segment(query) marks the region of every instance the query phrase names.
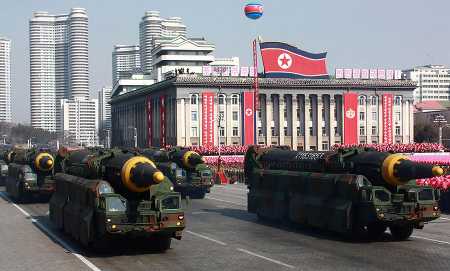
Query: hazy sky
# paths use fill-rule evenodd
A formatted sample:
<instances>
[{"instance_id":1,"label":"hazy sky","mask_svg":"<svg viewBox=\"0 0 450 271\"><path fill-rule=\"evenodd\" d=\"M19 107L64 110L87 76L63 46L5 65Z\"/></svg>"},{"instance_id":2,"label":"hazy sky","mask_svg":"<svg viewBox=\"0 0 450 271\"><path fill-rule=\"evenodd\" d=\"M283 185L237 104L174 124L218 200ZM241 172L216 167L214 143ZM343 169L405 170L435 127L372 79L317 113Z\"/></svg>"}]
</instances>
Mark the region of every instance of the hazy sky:
<instances>
[{"instance_id":1,"label":"hazy sky","mask_svg":"<svg viewBox=\"0 0 450 271\"><path fill-rule=\"evenodd\" d=\"M365 0L343 0L339 1L323 0L306 1L298 0L264 0L265 15L255 22L245 18L242 7L249 1L233 0L218 1L214 0L70 0L2 0L0 11L0 35L12 39L12 94L13 120L17 122L29 122L30 117L29 102L28 23L33 11L47 11L52 14L68 13L71 7L83 7L87 9L89 18L90 78L91 96L104 85L111 85L111 52L114 44L138 44L138 23L146 10L159 10L162 17L179 16L188 27L188 36L203 37L217 45L215 55L219 57L240 56L242 66L251 62L251 39L257 35L261 35L265 41L274 40L288 42L313 52L328 51L328 67L331 74L336 67L359 67L404 68L431 63L450 65L450 21L448 15L450 8L450 1L442 0L429 1L423 0L396 1L390 0L369 1Z\"/></svg>"}]
</instances>

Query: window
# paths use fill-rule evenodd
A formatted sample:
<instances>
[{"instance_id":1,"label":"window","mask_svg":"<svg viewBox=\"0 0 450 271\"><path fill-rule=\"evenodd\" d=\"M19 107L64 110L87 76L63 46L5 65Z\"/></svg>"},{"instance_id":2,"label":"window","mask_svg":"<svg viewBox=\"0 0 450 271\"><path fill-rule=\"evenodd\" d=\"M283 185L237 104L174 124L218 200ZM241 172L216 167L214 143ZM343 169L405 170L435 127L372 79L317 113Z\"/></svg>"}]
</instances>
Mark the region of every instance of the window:
<instances>
[{"instance_id":1,"label":"window","mask_svg":"<svg viewBox=\"0 0 450 271\"><path fill-rule=\"evenodd\" d=\"M296 130L297 136L300 136L301 135L301 131L300 127L297 127Z\"/></svg>"},{"instance_id":2,"label":"window","mask_svg":"<svg viewBox=\"0 0 450 271\"><path fill-rule=\"evenodd\" d=\"M313 127L309 127L309 135L312 136L313 136Z\"/></svg>"},{"instance_id":3,"label":"window","mask_svg":"<svg viewBox=\"0 0 450 271\"><path fill-rule=\"evenodd\" d=\"M232 103L233 105L237 105L239 103L239 99L238 95L233 95L232 98Z\"/></svg>"},{"instance_id":4,"label":"window","mask_svg":"<svg viewBox=\"0 0 450 271\"><path fill-rule=\"evenodd\" d=\"M263 132L261 127L259 127L257 128L258 136L261 137L263 136Z\"/></svg>"},{"instance_id":5,"label":"window","mask_svg":"<svg viewBox=\"0 0 450 271\"><path fill-rule=\"evenodd\" d=\"M401 96L395 96L394 99L394 105L401 105Z\"/></svg>"},{"instance_id":6,"label":"window","mask_svg":"<svg viewBox=\"0 0 450 271\"><path fill-rule=\"evenodd\" d=\"M191 119L194 123L195 122L198 120L197 117L197 111L192 111L191 114Z\"/></svg>"},{"instance_id":7,"label":"window","mask_svg":"<svg viewBox=\"0 0 450 271\"><path fill-rule=\"evenodd\" d=\"M372 106L376 106L378 104L378 100L377 96L371 96L371 104Z\"/></svg>"},{"instance_id":8,"label":"window","mask_svg":"<svg viewBox=\"0 0 450 271\"><path fill-rule=\"evenodd\" d=\"M276 136L275 132L275 128L273 127L271 127L271 134L272 136Z\"/></svg>"},{"instance_id":9,"label":"window","mask_svg":"<svg viewBox=\"0 0 450 271\"><path fill-rule=\"evenodd\" d=\"M285 106L284 111L284 119L286 120L288 116L287 108Z\"/></svg>"},{"instance_id":10,"label":"window","mask_svg":"<svg viewBox=\"0 0 450 271\"><path fill-rule=\"evenodd\" d=\"M221 94L220 96L219 94L219 100L218 101L220 105L224 105L225 103L225 99L226 99L225 95Z\"/></svg>"},{"instance_id":11,"label":"window","mask_svg":"<svg viewBox=\"0 0 450 271\"><path fill-rule=\"evenodd\" d=\"M197 137L198 136L197 131L197 127L192 127L191 130L191 137Z\"/></svg>"},{"instance_id":12,"label":"window","mask_svg":"<svg viewBox=\"0 0 450 271\"><path fill-rule=\"evenodd\" d=\"M328 143L322 143L322 150L327 151L328 149Z\"/></svg>"},{"instance_id":13,"label":"window","mask_svg":"<svg viewBox=\"0 0 450 271\"><path fill-rule=\"evenodd\" d=\"M365 135L365 127L361 126L360 129L360 135L363 136Z\"/></svg>"},{"instance_id":14,"label":"window","mask_svg":"<svg viewBox=\"0 0 450 271\"><path fill-rule=\"evenodd\" d=\"M224 137L225 135L225 131L224 127L219 127L219 135L220 137Z\"/></svg>"},{"instance_id":15,"label":"window","mask_svg":"<svg viewBox=\"0 0 450 271\"><path fill-rule=\"evenodd\" d=\"M400 112L396 112L395 115L395 121L398 122L401 120L401 113Z\"/></svg>"},{"instance_id":16,"label":"window","mask_svg":"<svg viewBox=\"0 0 450 271\"><path fill-rule=\"evenodd\" d=\"M360 112L359 116L360 114L359 119L360 121L364 121L365 117L365 112Z\"/></svg>"},{"instance_id":17,"label":"window","mask_svg":"<svg viewBox=\"0 0 450 271\"><path fill-rule=\"evenodd\" d=\"M224 121L225 119L225 112L223 111L219 111L219 119L220 121Z\"/></svg>"},{"instance_id":18,"label":"window","mask_svg":"<svg viewBox=\"0 0 450 271\"><path fill-rule=\"evenodd\" d=\"M359 96L358 101L360 106L363 106L365 103L365 96Z\"/></svg>"},{"instance_id":19,"label":"window","mask_svg":"<svg viewBox=\"0 0 450 271\"><path fill-rule=\"evenodd\" d=\"M284 127L284 136L288 136L288 127Z\"/></svg>"},{"instance_id":20,"label":"window","mask_svg":"<svg viewBox=\"0 0 450 271\"><path fill-rule=\"evenodd\" d=\"M372 121L376 121L377 119L377 112L372 112Z\"/></svg>"},{"instance_id":21,"label":"window","mask_svg":"<svg viewBox=\"0 0 450 271\"><path fill-rule=\"evenodd\" d=\"M339 135L338 131L338 127L334 127L334 133L336 136Z\"/></svg>"},{"instance_id":22,"label":"window","mask_svg":"<svg viewBox=\"0 0 450 271\"><path fill-rule=\"evenodd\" d=\"M311 120L313 117L313 112L312 108L309 108L309 116Z\"/></svg>"},{"instance_id":23,"label":"window","mask_svg":"<svg viewBox=\"0 0 450 271\"><path fill-rule=\"evenodd\" d=\"M192 94L191 97L191 105L196 105L198 101L198 95L196 94Z\"/></svg>"},{"instance_id":24,"label":"window","mask_svg":"<svg viewBox=\"0 0 450 271\"><path fill-rule=\"evenodd\" d=\"M239 136L238 135L238 127L233 127L232 130L232 135L235 137Z\"/></svg>"},{"instance_id":25,"label":"window","mask_svg":"<svg viewBox=\"0 0 450 271\"><path fill-rule=\"evenodd\" d=\"M232 114L232 120L234 121L238 121L238 112L237 111L233 111Z\"/></svg>"},{"instance_id":26,"label":"window","mask_svg":"<svg viewBox=\"0 0 450 271\"><path fill-rule=\"evenodd\" d=\"M300 112L301 114L300 108L297 108L296 111L297 116L297 120L300 120Z\"/></svg>"},{"instance_id":27,"label":"window","mask_svg":"<svg viewBox=\"0 0 450 271\"><path fill-rule=\"evenodd\" d=\"M371 130L371 134L373 135L377 135L378 134L377 127L378 126L372 126Z\"/></svg>"},{"instance_id":28,"label":"window","mask_svg":"<svg viewBox=\"0 0 450 271\"><path fill-rule=\"evenodd\" d=\"M322 135L325 136L327 135L326 128L327 127L322 127Z\"/></svg>"},{"instance_id":29,"label":"window","mask_svg":"<svg viewBox=\"0 0 450 271\"><path fill-rule=\"evenodd\" d=\"M326 115L325 109L323 106L321 111L322 113L322 118L326 119L325 118L325 113Z\"/></svg>"},{"instance_id":30,"label":"window","mask_svg":"<svg viewBox=\"0 0 450 271\"><path fill-rule=\"evenodd\" d=\"M401 127L400 126L396 126L395 129L395 135L399 136L400 134L401 136Z\"/></svg>"}]
</instances>

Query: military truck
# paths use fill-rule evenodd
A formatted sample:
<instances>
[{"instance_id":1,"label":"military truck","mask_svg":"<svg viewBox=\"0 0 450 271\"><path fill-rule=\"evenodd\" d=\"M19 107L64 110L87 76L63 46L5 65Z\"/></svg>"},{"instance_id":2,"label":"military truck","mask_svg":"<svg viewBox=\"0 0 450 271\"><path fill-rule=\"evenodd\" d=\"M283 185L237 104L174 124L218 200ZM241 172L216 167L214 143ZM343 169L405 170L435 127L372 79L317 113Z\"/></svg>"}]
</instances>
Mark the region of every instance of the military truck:
<instances>
[{"instance_id":1,"label":"military truck","mask_svg":"<svg viewBox=\"0 0 450 271\"><path fill-rule=\"evenodd\" d=\"M151 247L163 251L169 249L171 244L171 238L181 239L185 224L184 213L181 206L181 197L179 193L173 191L173 185L168 178L164 176L150 159L138 155L133 152L113 149L111 150L76 150L65 153L60 166L62 172L55 174L56 186L56 191L50 201L50 220L58 229L63 230L86 247L105 248L110 240L122 237L127 239L136 237L148 239Z\"/></svg>"},{"instance_id":2,"label":"military truck","mask_svg":"<svg viewBox=\"0 0 450 271\"><path fill-rule=\"evenodd\" d=\"M6 154L10 151L9 148L1 148L0 151L0 185L4 185L7 177L8 175L8 164L5 160Z\"/></svg>"},{"instance_id":3,"label":"military truck","mask_svg":"<svg viewBox=\"0 0 450 271\"><path fill-rule=\"evenodd\" d=\"M53 155L48 150L44 149L30 148L32 149L15 149L7 154L9 163L8 168L8 175L6 179L6 191L15 201L22 202L28 201L37 198L48 200L53 192L54 190L54 182L51 176L53 175L54 159Z\"/></svg>"},{"instance_id":4,"label":"military truck","mask_svg":"<svg viewBox=\"0 0 450 271\"><path fill-rule=\"evenodd\" d=\"M142 155L154 161L159 169L174 182L174 187L175 191L180 192L183 197L188 195L192 198L203 199L207 193L209 193L211 188L214 184L212 170L205 164L202 156L195 152L178 147L174 147L168 150L153 148L141 150Z\"/></svg>"},{"instance_id":5,"label":"military truck","mask_svg":"<svg viewBox=\"0 0 450 271\"><path fill-rule=\"evenodd\" d=\"M256 213L259 218L298 223L357 237L364 235L375 239L385 232L388 226L394 239L405 240L412 234L414 228L422 229L425 223L437 219L440 215L438 204L439 192L431 187L420 187L415 184L415 179L443 175L443 168L413 162L403 155L380 152L370 149L341 149L335 152L305 152L274 148L250 147L246 153L244 169L249 190L248 195L248 212Z\"/></svg>"}]
</instances>

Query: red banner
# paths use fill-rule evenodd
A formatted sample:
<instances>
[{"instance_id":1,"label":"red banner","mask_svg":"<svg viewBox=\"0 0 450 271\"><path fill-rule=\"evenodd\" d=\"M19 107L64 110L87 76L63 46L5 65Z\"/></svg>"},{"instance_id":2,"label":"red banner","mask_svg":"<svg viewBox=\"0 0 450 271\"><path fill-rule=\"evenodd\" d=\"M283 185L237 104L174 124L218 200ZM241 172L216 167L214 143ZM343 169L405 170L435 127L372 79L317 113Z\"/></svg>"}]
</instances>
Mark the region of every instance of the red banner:
<instances>
[{"instance_id":1,"label":"red banner","mask_svg":"<svg viewBox=\"0 0 450 271\"><path fill-rule=\"evenodd\" d=\"M244 92L243 95L243 145L252 145L256 142L254 140L255 138L255 113L254 100L255 102L254 96L254 92Z\"/></svg>"},{"instance_id":2,"label":"red banner","mask_svg":"<svg viewBox=\"0 0 450 271\"><path fill-rule=\"evenodd\" d=\"M383 120L382 118L383 124L383 143L388 144L394 143L393 142L393 129L392 125L393 119L393 94L383 94L382 96L382 100Z\"/></svg>"},{"instance_id":3,"label":"red banner","mask_svg":"<svg viewBox=\"0 0 450 271\"><path fill-rule=\"evenodd\" d=\"M358 101L357 97L358 97L356 93L346 93L343 95L344 103L344 144L358 144L358 137L357 116L357 107Z\"/></svg>"},{"instance_id":4,"label":"red banner","mask_svg":"<svg viewBox=\"0 0 450 271\"><path fill-rule=\"evenodd\" d=\"M159 97L160 107L160 145L161 147L165 147L166 143L165 132L165 96L161 96Z\"/></svg>"},{"instance_id":5,"label":"red banner","mask_svg":"<svg viewBox=\"0 0 450 271\"><path fill-rule=\"evenodd\" d=\"M215 94L212 92L203 92L202 95L202 146L214 146L214 100Z\"/></svg>"},{"instance_id":6,"label":"red banner","mask_svg":"<svg viewBox=\"0 0 450 271\"><path fill-rule=\"evenodd\" d=\"M147 146L150 147L152 146L152 107L151 100L150 96L148 96L146 101L147 107Z\"/></svg>"}]
</instances>

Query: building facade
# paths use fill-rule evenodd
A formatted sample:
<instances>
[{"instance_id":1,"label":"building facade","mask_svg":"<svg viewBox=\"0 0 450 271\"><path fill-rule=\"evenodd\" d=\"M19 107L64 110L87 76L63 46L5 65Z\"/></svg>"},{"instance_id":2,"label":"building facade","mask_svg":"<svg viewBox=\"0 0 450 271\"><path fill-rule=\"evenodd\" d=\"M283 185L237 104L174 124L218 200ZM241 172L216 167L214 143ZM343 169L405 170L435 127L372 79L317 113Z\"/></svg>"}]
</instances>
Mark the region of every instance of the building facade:
<instances>
[{"instance_id":1,"label":"building facade","mask_svg":"<svg viewBox=\"0 0 450 271\"><path fill-rule=\"evenodd\" d=\"M169 73L175 74L175 71L181 69L185 73L202 73L203 66L207 65L213 61L214 61L214 57L211 53L214 51L215 47L212 43L207 42L205 39L187 38L183 36L179 36L174 38L159 39L152 51L152 55L153 67L152 76L157 82L164 80L165 75Z\"/></svg>"},{"instance_id":2,"label":"building facade","mask_svg":"<svg viewBox=\"0 0 450 271\"><path fill-rule=\"evenodd\" d=\"M166 19L161 18L159 11L147 11L142 18L139 27L140 53L140 59L141 65L143 72L147 74L151 74L152 70L152 51L155 45L155 40L162 38L173 38L179 36L186 36L186 26L182 24L181 18L177 17L173 17Z\"/></svg>"},{"instance_id":3,"label":"building facade","mask_svg":"<svg viewBox=\"0 0 450 271\"><path fill-rule=\"evenodd\" d=\"M88 46L88 18L85 8L72 8L70 14L56 15L51 15L46 12L35 12L29 22L30 60L30 81L31 125L35 128L39 128L54 132L62 130L62 117L58 109L62 100L74 97L84 97L89 96Z\"/></svg>"},{"instance_id":4,"label":"building facade","mask_svg":"<svg viewBox=\"0 0 450 271\"><path fill-rule=\"evenodd\" d=\"M0 38L0 122L11 122L12 118L11 109L11 66L10 62L11 40L1 37Z\"/></svg>"},{"instance_id":5,"label":"building facade","mask_svg":"<svg viewBox=\"0 0 450 271\"><path fill-rule=\"evenodd\" d=\"M111 126L111 106L109 103L111 96L112 87L104 87L99 91L98 92L98 106L99 128L99 132L105 130L110 130Z\"/></svg>"},{"instance_id":6,"label":"building facade","mask_svg":"<svg viewBox=\"0 0 450 271\"><path fill-rule=\"evenodd\" d=\"M413 141L413 92L416 84L407 80L348 80L344 79L316 80L269 78L259 78L259 100L260 108L256 115L256 143L264 145L287 145L300 150L328 150L334 144L347 143L343 136L350 131L357 137L355 143L382 143L387 134L392 134L392 143L408 143ZM133 146L133 131L128 127L136 127L139 147L171 145L189 146L194 145L205 145L205 132L212 133L213 145L244 145L245 126L243 120L249 109L244 109L243 94L252 90L253 79L249 77L209 77L193 74L182 74L177 76L137 90L122 94L118 93L112 97L112 146ZM345 96L350 93L357 95L354 109L345 111ZM385 95L392 97L390 118L385 118L386 111ZM355 120L356 126L352 128L346 126L346 118ZM212 93L214 98L207 101L204 93ZM222 121L217 126L219 117Z\"/></svg>"},{"instance_id":7,"label":"building facade","mask_svg":"<svg viewBox=\"0 0 450 271\"><path fill-rule=\"evenodd\" d=\"M140 53L140 49L139 45L115 45L112 55L112 85L114 85L118 80L130 78L132 74L141 72Z\"/></svg>"},{"instance_id":8,"label":"building facade","mask_svg":"<svg viewBox=\"0 0 450 271\"><path fill-rule=\"evenodd\" d=\"M415 102L420 102L433 100L444 101L450 101L450 69L442 65L429 65L425 66L421 66L406 70L403 71L403 78L414 81L417 85L417 87L414 91L414 98Z\"/></svg>"},{"instance_id":9,"label":"building facade","mask_svg":"<svg viewBox=\"0 0 450 271\"><path fill-rule=\"evenodd\" d=\"M94 146L98 145L98 138L97 134L98 128L98 101L95 99L88 99L76 97L68 100L66 99L61 100L62 121L62 125L64 133L64 139L63 143L72 146Z\"/></svg>"}]
</instances>

